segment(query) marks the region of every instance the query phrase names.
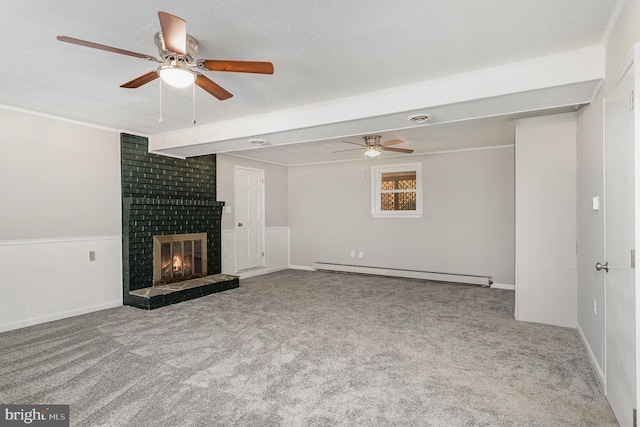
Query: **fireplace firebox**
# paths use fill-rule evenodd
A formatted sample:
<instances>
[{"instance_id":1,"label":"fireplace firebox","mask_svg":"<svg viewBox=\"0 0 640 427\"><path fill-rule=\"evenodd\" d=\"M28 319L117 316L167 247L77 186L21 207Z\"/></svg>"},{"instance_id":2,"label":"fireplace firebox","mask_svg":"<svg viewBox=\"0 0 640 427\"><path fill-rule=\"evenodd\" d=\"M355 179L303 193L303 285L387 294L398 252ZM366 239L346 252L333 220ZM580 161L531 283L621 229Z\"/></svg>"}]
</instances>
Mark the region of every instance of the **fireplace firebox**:
<instances>
[{"instance_id":1,"label":"fireplace firebox","mask_svg":"<svg viewBox=\"0 0 640 427\"><path fill-rule=\"evenodd\" d=\"M154 272L153 283L154 286L166 284L207 276L207 233L195 233L191 234L179 234L154 236L153 241L154 247L153 268Z\"/></svg>"}]
</instances>

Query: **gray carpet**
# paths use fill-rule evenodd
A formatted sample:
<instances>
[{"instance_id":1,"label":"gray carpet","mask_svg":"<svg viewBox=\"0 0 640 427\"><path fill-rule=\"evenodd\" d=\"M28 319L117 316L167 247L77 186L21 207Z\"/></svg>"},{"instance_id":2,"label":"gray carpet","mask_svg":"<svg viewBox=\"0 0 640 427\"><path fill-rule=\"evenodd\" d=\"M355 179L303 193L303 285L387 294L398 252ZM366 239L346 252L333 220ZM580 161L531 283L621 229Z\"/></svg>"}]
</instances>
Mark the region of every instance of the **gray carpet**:
<instances>
[{"instance_id":1,"label":"gray carpet","mask_svg":"<svg viewBox=\"0 0 640 427\"><path fill-rule=\"evenodd\" d=\"M528 426L617 425L576 330L514 321L514 292L415 280L289 270L240 281L240 288L152 311L122 307L0 334L0 403L70 403L72 426L334 426Z\"/></svg>"}]
</instances>

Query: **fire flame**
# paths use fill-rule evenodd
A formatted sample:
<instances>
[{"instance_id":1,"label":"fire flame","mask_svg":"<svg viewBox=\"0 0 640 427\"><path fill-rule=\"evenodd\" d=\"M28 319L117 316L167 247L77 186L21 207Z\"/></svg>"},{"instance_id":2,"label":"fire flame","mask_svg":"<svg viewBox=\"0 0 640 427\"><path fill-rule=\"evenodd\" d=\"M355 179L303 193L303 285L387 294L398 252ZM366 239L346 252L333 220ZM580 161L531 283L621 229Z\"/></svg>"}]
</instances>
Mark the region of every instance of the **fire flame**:
<instances>
[{"instance_id":1,"label":"fire flame","mask_svg":"<svg viewBox=\"0 0 640 427\"><path fill-rule=\"evenodd\" d=\"M182 258L179 254L175 254L173 257L173 270L176 271L180 271L182 268Z\"/></svg>"}]
</instances>

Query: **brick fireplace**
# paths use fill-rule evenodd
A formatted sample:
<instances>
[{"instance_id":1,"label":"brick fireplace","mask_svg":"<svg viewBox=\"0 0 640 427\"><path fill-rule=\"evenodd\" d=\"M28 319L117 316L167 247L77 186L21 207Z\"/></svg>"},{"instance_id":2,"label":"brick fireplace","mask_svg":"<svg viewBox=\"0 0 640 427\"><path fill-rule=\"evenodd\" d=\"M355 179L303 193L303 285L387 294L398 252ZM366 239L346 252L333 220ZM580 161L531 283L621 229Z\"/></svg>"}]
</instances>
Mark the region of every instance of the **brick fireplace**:
<instances>
[{"instance_id":1,"label":"brick fireplace","mask_svg":"<svg viewBox=\"0 0 640 427\"><path fill-rule=\"evenodd\" d=\"M122 215L123 247L123 296L124 304L150 309L235 287L239 285L237 277L221 275L221 220L224 203L216 200L216 160L214 155L185 159L175 159L148 153L148 138L121 133ZM199 275L212 278L199 287L182 286L175 292L156 293L145 291L161 283L154 283L154 236L173 236L186 233L188 238L180 241L192 242L195 235L205 235L204 246L198 250L207 254ZM172 273L166 283L174 283L180 272ZM190 245L186 252L197 250L197 246ZM180 243L181 256L184 257L184 243ZM150 294L155 299L155 303L148 303L148 298ZM192 252L190 260L197 262ZM195 278L199 274L189 274Z\"/></svg>"}]
</instances>

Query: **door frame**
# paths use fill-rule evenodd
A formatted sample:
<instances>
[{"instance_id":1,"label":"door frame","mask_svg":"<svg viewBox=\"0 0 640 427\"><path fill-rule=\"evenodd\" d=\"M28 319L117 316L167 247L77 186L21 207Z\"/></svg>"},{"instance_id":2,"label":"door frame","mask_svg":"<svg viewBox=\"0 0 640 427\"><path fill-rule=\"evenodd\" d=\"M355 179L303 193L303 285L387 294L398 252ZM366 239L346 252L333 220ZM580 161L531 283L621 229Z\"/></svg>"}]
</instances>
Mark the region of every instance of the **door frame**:
<instances>
[{"instance_id":1,"label":"door frame","mask_svg":"<svg viewBox=\"0 0 640 427\"><path fill-rule=\"evenodd\" d=\"M261 265L241 270L246 271L256 268L263 268L266 266L265 235L266 191L265 169L262 169L239 165L234 165L234 197L236 208L234 211L234 223L235 269L236 273L242 271L238 268L239 262L239 247L237 227L238 219L237 217L238 213L238 195L237 174L239 169L255 172L259 172L261 176L261 202L260 213L261 221L260 225L261 229L261 236L260 249L263 254L261 261Z\"/></svg>"},{"instance_id":2,"label":"door frame","mask_svg":"<svg viewBox=\"0 0 640 427\"><path fill-rule=\"evenodd\" d=\"M634 168L635 202L634 246L636 253L640 248L640 148L640 104L638 101L638 82L640 82L640 43L636 43L633 48L634 76ZM638 292L638 283L640 283L640 268L636 261L636 267L634 272L635 280L635 325L636 353L635 370L636 376L635 381L636 397L635 404L636 412L640 407L640 393L638 389L640 385L640 351L637 349L640 342L640 292Z\"/></svg>"}]
</instances>

